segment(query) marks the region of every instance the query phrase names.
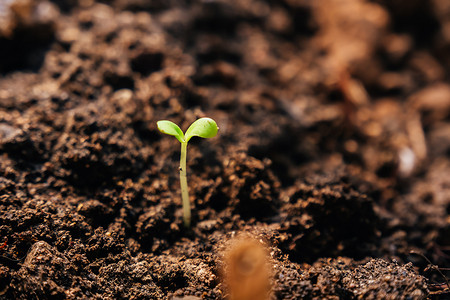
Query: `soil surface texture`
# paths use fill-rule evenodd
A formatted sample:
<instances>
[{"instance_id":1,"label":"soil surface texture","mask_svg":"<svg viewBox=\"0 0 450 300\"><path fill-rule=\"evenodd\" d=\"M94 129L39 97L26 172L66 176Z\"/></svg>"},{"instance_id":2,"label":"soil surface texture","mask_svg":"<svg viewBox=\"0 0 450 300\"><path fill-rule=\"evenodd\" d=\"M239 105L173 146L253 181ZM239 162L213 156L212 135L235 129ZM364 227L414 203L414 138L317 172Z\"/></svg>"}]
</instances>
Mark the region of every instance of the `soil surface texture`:
<instances>
[{"instance_id":1,"label":"soil surface texture","mask_svg":"<svg viewBox=\"0 0 450 300\"><path fill-rule=\"evenodd\" d=\"M0 2L0 299L219 299L242 300L307 299L450 299L450 4L449 0L233 0L9 0ZM191 228L184 227L178 173L181 144L174 138L160 133L155 122L166 119L178 123L183 130L200 117L212 117L220 128L217 136L210 139L193 138L188 145L187 167L192 216Z\"/></svg>"}]
</instances>

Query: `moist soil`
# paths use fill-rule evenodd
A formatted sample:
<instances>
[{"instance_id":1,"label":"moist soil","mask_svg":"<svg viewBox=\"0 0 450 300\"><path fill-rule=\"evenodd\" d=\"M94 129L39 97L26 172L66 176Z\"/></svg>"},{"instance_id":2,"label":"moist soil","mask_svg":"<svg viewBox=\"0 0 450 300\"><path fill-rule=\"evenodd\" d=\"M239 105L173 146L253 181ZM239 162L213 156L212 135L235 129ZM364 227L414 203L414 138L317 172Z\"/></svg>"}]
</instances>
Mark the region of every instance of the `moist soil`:
<instances>
[{"instance_id":1,"label":"moist soil","mask_svg":"<svg viewBox=\"0 0 450 300\"><path fill-rule=\"evenodd\" d=\"M0 299L225 299L230 294L222 272L228 268L224 256L236 236L244 234L265 244L269 257L271 299L449 299L450 243L450 4L448 0L418 1L319 0L153 1L132 0L97 1L91 0L29 1L0 1ZM210 139L193 138L188 147L188 177L193 218L190 229L183 226L178 171L180 145L176 139L158 132L155 121L170 119L184 130L197 118L206 116L214 118L220 127L218 136Z\"/></svg>"}]
</instances>

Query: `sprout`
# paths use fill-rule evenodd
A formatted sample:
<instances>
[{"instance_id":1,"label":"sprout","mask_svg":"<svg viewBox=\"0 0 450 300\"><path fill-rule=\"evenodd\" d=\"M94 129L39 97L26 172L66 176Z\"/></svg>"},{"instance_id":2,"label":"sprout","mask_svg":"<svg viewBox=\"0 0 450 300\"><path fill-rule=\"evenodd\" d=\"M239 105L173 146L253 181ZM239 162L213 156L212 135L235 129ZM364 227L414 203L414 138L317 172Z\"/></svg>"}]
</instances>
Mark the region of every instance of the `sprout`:
<instances>
[{"instance_id":1,"label":"sprout","mask_svg":"<svg viewBox=\"0 0 450 300\"><path fill-rule=\"evenodd\" d=\"M180 170L180 180L181 192L183 207L183 213L184 223L186 227L190 227L191 217L191 213L187 181L186 164L187 145L190 139L194 136L205 138L210 138L216 136L218 129L216 122L210 118L200 118L190 125L185 134L182 131L175 123L167 120L162 120L157 122L157 127L162 133L174 136L181 144Z\"/></svg>"}]
</instances>

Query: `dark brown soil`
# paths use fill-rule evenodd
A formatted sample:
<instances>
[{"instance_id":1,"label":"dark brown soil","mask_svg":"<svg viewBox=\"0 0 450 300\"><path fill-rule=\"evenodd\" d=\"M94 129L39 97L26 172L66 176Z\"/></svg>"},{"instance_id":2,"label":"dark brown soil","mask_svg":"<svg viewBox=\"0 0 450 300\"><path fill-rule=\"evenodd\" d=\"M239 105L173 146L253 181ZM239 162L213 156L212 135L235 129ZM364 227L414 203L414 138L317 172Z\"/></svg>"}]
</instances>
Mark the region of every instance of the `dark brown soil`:
<instances>
[{"instance_id":1,"label":"dark brown soil","mask_svg":"<svg viewBox=\"0 0 450 300\"><path fill-rule=\"evenodd\" d=\"M270 254L272 299L450 299L450 287L444 284L450 265L450 1L350 0L242 0L228 1L60 0L0 0L0 299L224 299L229 293L220 278L225 265L224 253L234 237L243 232L266 244ZM193 213L193 226L187 230L183 225L178 176L179 142L157 131L156 120L170 119L184 128L203 115L215 119L220 128L217 138L190 141L188 153L188 177Z\"/></svg>"}]
</instances>

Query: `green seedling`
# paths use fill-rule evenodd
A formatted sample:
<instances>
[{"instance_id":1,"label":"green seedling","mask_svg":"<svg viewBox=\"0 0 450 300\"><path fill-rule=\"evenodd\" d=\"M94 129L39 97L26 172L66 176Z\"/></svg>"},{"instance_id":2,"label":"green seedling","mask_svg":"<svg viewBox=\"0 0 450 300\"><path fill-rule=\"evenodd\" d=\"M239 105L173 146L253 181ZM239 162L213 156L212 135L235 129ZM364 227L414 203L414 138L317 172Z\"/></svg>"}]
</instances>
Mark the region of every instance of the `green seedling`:
<instances>
[{"instance_id":1,"label":"green seedling","mask_svg":"<svg viewBox=\"0 0 450 300\"><path fill-rule=\"evenodd\" d=\"M180 180L181 192L183 207L183 212L184 224L186 227L190 227L191 217L191 213L188 188L187 180L186 163L187 145L190 139L195 136L203 138L211 138L217 135L218 129L216 122L210 118L200 118L190 125L184 135L179 126L172 122L167 120L162 120L157 122L157 127L162 133L174 136L181 144L181 148L180 165L179 169L180 173Z\"/></svg>"}]
</instances>

